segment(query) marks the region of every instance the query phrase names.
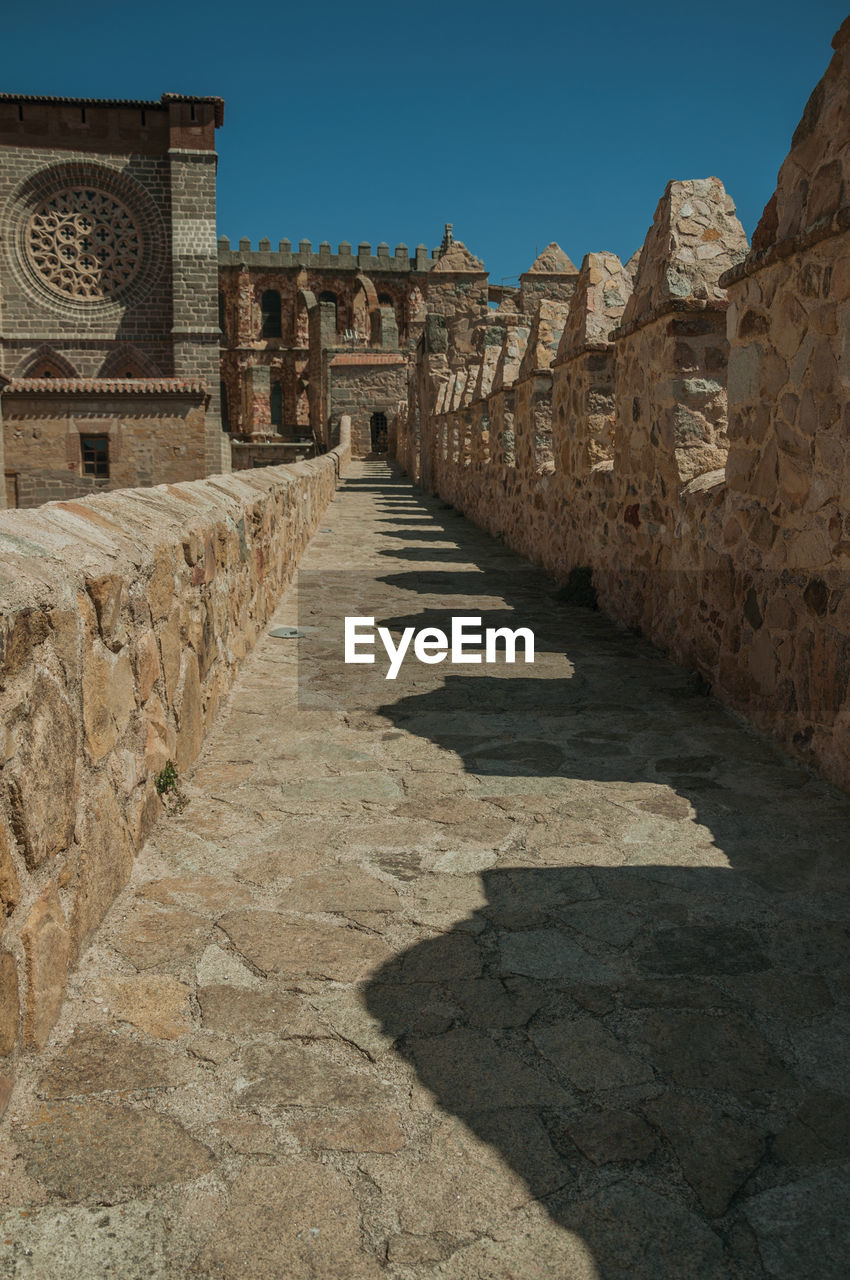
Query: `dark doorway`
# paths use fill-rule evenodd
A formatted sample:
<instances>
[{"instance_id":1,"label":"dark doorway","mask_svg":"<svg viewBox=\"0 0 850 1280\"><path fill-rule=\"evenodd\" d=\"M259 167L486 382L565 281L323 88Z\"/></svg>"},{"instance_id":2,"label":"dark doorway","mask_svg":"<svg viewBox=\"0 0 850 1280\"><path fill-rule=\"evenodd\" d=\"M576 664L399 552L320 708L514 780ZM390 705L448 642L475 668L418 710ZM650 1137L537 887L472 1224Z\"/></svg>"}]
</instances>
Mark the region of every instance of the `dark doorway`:
<instances>
[{"instance_id":1,"label":"dark doorway","mask_svg":"<svg viewBox=\"0 0 850 1280\"><path fill-rule=\"evenodd\" d=\"M274 382L271 388L270 397L270 422L273 427L278 428L282 427L283 417L283 405L282 390L280 382Z\"/></svg>"},{"instance_id":2,"label":"dark doorway","mask_svg":"<svg viewBox=\"0 0 850 1280\"><path fill-rule=\"evenodd\" d=\"M385 413L381 412L376 412L372 414L370 422L371 436L371 448L373 453L387 453L387 421Z\"/></svg>"}]
</instances>

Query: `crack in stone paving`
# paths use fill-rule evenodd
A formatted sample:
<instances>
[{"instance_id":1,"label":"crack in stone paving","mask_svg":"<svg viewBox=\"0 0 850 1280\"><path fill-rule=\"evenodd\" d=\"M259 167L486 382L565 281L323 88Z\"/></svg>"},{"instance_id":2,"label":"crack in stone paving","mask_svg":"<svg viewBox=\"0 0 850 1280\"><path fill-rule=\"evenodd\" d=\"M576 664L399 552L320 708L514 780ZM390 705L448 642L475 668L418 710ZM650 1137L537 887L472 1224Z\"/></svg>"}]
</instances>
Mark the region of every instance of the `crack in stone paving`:
<instances>
[{"instance_id":1,"label":"crack in stone paving","mask_svg":"<svg viewBox=\"0 0 850 1280\"><path fill-rule=\"evenodd\" d=\"M846 1275L850 1213L850 964L846 834L850 802L743 727L647 644L599 615L558 601L557 585L377 461L354 464L326 518L335 536L313 542L269 626L310 628L303 640L265 638L250 658L184 789L191 802L183 813L162 817L80 965L48 1050L28 1062L0 1133L0 1277L74 1280L185 1277L423 1280L704 1280L822 1280ZM394 683L375 667L343 665L343 616L367 614L391 629L446 624L452 613L481 615L484 626L531 626L538 642L535 665L426 666L406 661ZM422 550L424 526L439 535L433 561Z\"/></svg>"}]
</instances>

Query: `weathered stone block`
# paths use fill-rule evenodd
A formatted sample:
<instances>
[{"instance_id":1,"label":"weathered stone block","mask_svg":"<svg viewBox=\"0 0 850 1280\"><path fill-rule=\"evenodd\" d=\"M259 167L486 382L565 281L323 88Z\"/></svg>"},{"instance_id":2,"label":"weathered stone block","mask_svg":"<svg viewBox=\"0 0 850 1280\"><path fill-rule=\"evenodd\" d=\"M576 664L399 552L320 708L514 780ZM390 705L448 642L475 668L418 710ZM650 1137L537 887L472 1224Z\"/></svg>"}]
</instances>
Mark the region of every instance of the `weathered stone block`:
<instances>
[{"instance_id":1,"label":"weathered stone block","mask_svg":"<svg viewBox=\"0 0 850 1280\"><path fill-rule=\"evenodd\" d=\"M83 714L88 752L95 763L110 752L126 729L135 706L134 680L129 652L113 653L95 637L88 652L84 655L83 674Z\"/></svg>"},{"instance_id":2,"label":"weathered stone block","mask_svg":"<svg viewBox=\"0 0 850 1280\"><path fill-rule=\"evenodd\" d=\"M0 913L9 914L17 904L19 895L19 882L12 858L10 844L11 837L7 834L4 824L0 820Z\"/></svg>"},{"instance_id":3,"label":"weathered stone block","mask_svg":"<svg viewBox=\"0 0 850 1280\"><path fill-rule=\"evenodd\" d=\"M127 642L127 630L121 619L122 610L128 599L126 584L120 575L108 574L100 577L87 579L86 588L94 604L101 636L105 645L115 652Z\"/></svg>"},{"instance_id":4,"label":"weathered stone block","mask_svg":"<svg viewBox=\"0 0 850 1280\"><path fill-rule=\"evenodd\" d=\"M180 633L179 608L175 607L166 621L159 629L158 636L168 704L173 705L180 673L181 638Z\"/></svg>"},{"instance_id":5,"label":"weathered stone block","mask_svg":"<svg viewBox=\"0 0 850 1280\"><path fill-rule=\"evenodd\" d=\"M18 611L8 618L4 617L0 623L0 690L14 679L32 658L33 650L45 639L49 632L48 620L40 610L32 608Z\"/></svg>"},{"instance_id":6,"label":"weathered stone block","mask_svg":"<svg viewBox=\"0 0 850 1280\"><path fill-rule=\"evenodd\" d=\"M158 622L169 615L175 595L175 577L174 566L170 555L164 548L157 548L154 569L147 587L147 597L153 619Z\"/></svg>"},{"instance_id":7,"label":"weathered stone block","mask_svg":"<svg viewBox=\"0 0 850 1280\"><path fill-rule=\"evenodd\" d=\"M27 989L26 998L25 1040L29 1046L38 1049L43 1047L57 1018L64 998L71 947L71 941L56 889L52 884L33 907L21 934L26 960Z\"/></svg>"},{"instance_id":8,"label":"weathered stone block","mask_svg":"<svg viewBox=\"0 0 850 1280\"><path fill-rule=\"evenodd\" d=\"M16 1045L19 1023L19 996L17 970L14 958L9 952L0 952L0 1056L8 1055Z\"/></svg>"},{"instance_id":9,"label":"weathered stone block","mask_svg":"<svg viewBox=\"0 0 850 1280\"><path fill-rule=\"evenodd\" d=\"M147 701L161 673L158 649L155 634L151 631L144 631L136 643L135 661L136 681L139 699L143 704Z\"/></svg>"},{"instance_id":10,"label":"weathered stone block","mask_svg":"<svg viewBox=\"0 0 850 1280\"><path fill-rule=\"evenodd\" d=\"M77 735L72 708L57 682L51 677L42 674L35 681L29 694L27 707L18 711L27 718L19 720L13 731L15 752L7 767L12 824L29 868L35 868L67 846L73 830L75 811L75 784L77 753Z\"/></svg>"},{"instance_id":11,"label":"weathered stone block","mask_svg":"<svg viewBox=\"0 0 850 1280\"><path fill-rule=\"evenodd\" d=\"M87 939L102 919L112 901L129 878L133 857L132 844L114 792L107 782L101 781L87 799L77 829L78 854L74 905L71 917L71 940L75 956L79 954Z\"/></svg>"},{"instance_id":12,"label":"weathered stone block","mask_svg":"<svg viewBox=\"0 0 850 1280\"><path fill-rule=\"evenodd\" d=\"M196 759L202 745L204 728L203 709L198 659L194 652L190 650L183 655L181 662L181 673L175 705L178 726L176 748L176 762L179 770L184 771Z\"/></svg>"}]
</instances>

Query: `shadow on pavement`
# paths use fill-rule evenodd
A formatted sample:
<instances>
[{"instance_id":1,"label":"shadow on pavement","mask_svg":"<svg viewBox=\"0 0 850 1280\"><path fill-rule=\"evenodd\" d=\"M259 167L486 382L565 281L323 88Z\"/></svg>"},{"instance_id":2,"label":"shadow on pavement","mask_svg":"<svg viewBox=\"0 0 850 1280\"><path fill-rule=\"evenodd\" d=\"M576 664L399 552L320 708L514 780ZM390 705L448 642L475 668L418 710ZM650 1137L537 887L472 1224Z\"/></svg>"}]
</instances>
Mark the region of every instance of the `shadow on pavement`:
<instances>
[{"instance_id":1,"label":"shadow on pavement","mask_svg":"<svg viewBox=\"0 0 850 1280\"><path fill-rule=\"evenodd\" d=\"M553 583L456 516L447 516L459 561L480 563L484 573L436 568L384 577L385 587L410 593L407 613L381 621L388 627L447 625L452 612L481 614L484 626L532 626L539 658L534 667L447 669L426 688L382 685L381 717L451 752L492 811L531 819L525 840L482 872L487 906L387 963L367 985L366 1004L440 1105L498 1151L556 1223L585 1240L604 1280L722 1277L844 1278L850 1253L850 969L847 861L849 802L730 718L685 671L600 615L563 604ZM418 508L440 522L438 504L423 500ZM435 794L434 817L448 801Z\"/></svg>"}]
</instances>

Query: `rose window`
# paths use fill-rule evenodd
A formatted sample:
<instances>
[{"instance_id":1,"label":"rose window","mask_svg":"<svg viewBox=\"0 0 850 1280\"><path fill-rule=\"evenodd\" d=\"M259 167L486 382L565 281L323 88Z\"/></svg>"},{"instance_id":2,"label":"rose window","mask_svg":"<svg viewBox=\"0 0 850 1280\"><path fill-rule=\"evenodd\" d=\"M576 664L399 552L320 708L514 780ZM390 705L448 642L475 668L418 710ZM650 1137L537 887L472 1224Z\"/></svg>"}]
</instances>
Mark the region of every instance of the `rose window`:
<instances>
[{"instance_id":1,"label":"rose window","mask_svg":"<svg viewBox=\"0 0 850 1280\"><path fill-rule=\"evenodd\" d=\"M70 298L102 300L121 292L136 276L142 261L142 239L134 217L123 203L112 195L98 190L76 187L61 191L42 203L31 216L26 233L26 250L33 266L52 288Z\"/></svg>"}]
</instances>

